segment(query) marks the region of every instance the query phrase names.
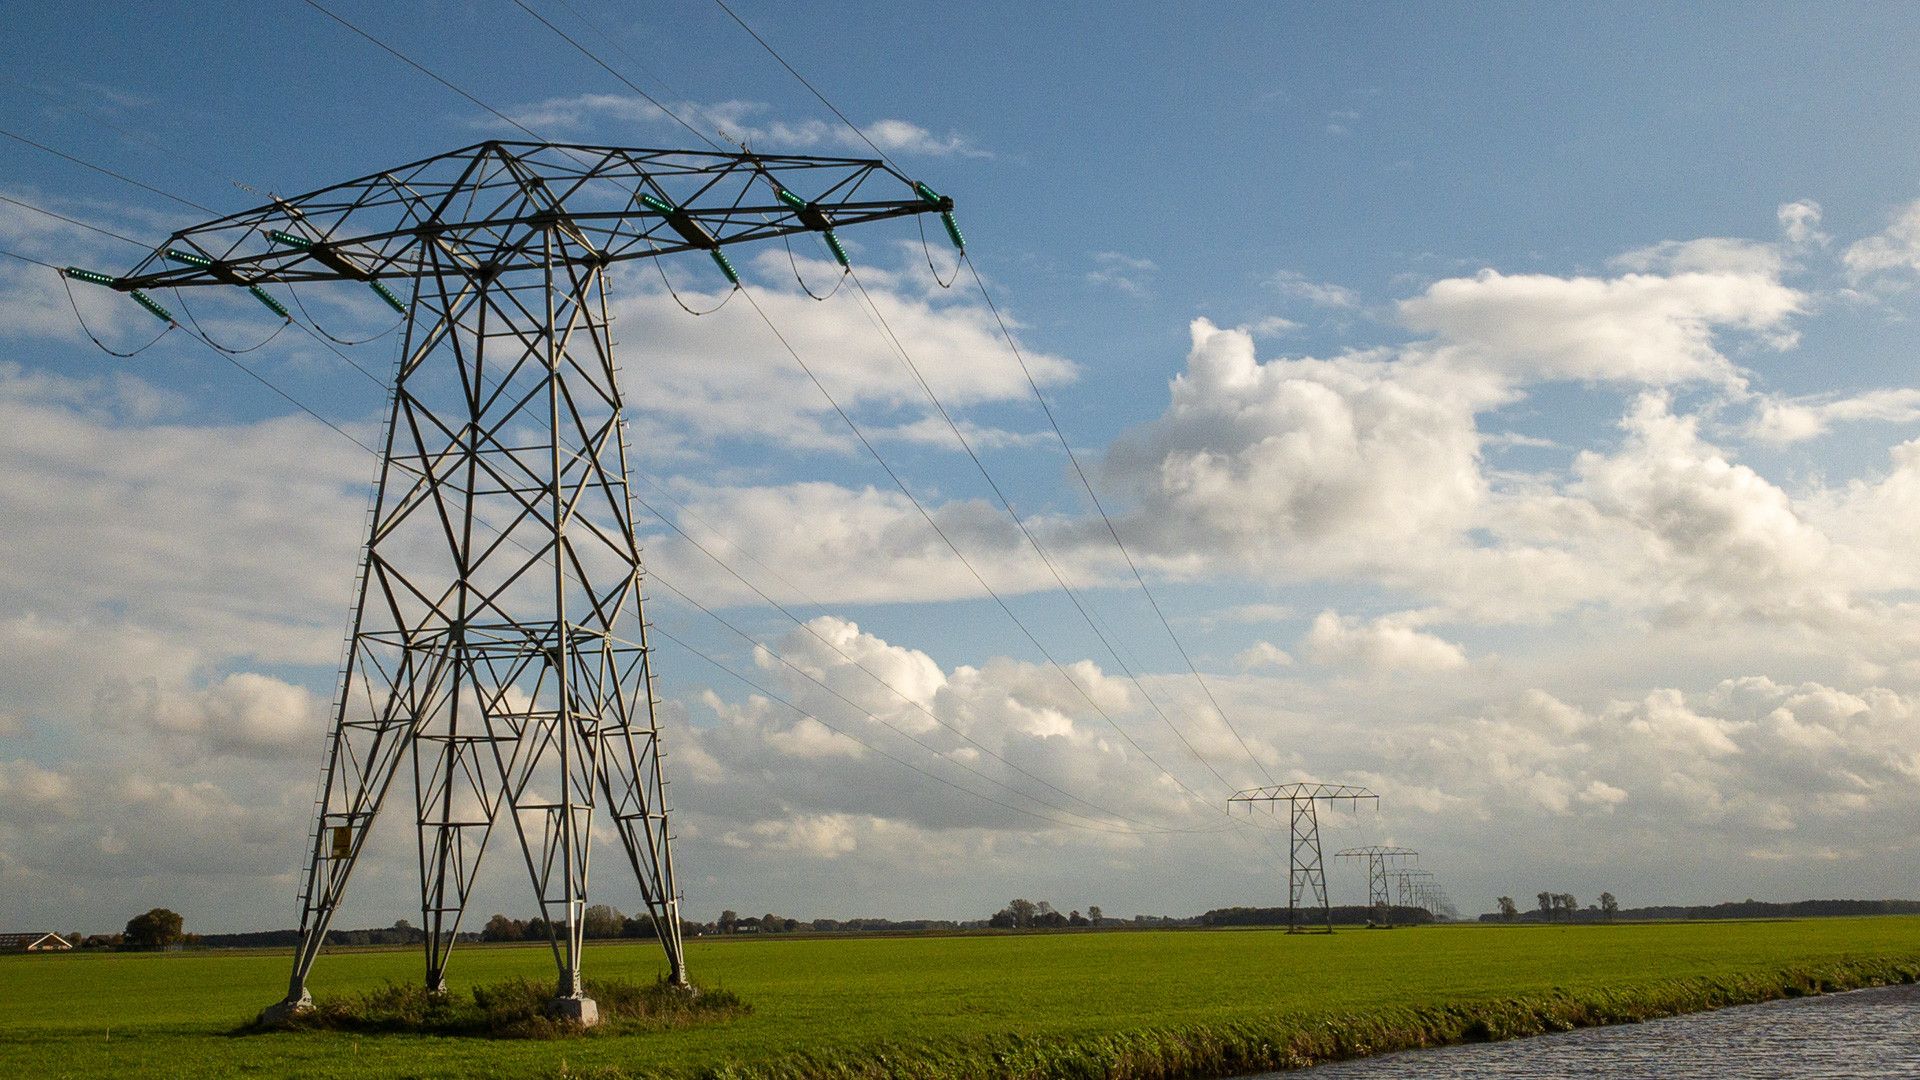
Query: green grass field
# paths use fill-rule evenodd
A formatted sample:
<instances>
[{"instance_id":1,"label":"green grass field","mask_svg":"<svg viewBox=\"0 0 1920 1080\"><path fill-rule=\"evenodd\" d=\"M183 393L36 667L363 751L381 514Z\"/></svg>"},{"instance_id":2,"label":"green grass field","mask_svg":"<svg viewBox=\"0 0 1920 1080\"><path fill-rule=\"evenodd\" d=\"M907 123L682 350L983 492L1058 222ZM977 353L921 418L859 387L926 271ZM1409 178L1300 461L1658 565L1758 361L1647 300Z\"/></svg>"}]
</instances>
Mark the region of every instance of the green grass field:
<instances>
[{"instance_id":1,"label":"green grass field","mask_svg":"<svg viewBox=\"0 0 1920 1080\"><path fill-rule=\"evenodd\" d=\"M693 941L688 964L698 983L734 989L752 1006L752 1015L690 1030L541 1042L324 1033L227 1034L283 992L287 961L282 955L201 953L0 957L0 1073L34 1077L226 1076L744 1076L1196 1076L1372 1050L1619 1020L1816 989L1920 978L1920 918L1556 927L1440 927L1297 937L1266 930L1144 932L920 938ZM418 978L421 959L414 951L328 953L317 965L312 989L322 997ZM551 977L545 947L468 947L454 955L453 991L518 975ZM587 954L589 973L650 980L661 966L651 945L594 943Z\"/></svg>"}]
</instances>

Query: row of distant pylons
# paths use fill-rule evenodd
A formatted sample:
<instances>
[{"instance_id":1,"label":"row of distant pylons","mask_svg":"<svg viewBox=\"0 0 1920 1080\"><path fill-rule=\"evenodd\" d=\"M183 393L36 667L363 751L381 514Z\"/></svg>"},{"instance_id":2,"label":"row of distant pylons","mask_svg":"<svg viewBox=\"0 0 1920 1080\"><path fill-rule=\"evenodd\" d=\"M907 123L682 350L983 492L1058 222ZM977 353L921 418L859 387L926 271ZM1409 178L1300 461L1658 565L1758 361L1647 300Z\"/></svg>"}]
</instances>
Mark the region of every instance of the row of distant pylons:
<instances>
[{"instance_id":1,"label":"row of distant pylons","mask_svg":"<svg viewBox=\"0 0 1920 1080\"><path fill-rule=\"evenodd\" d=\"M1317 805L1322 802L1346 802L1350 807L1368 799L1378 804L1379 796L1363 786L1306 782L1241 790L1229 798L1229 806L1240 803L1250 809L1264 805L1270 813L1277 813L1280 802L1289 806L1288 932L1300 933L1303 899L1320 907L1326 933L1333 931L1333 917L1320 838ZM1374 925L1392 926L1394 908L1421 908L1437 920L1452 908L1431 871L1418 868L1419 852L1403 847L1372 845L1337 851L1334 857L1365 860L1368 870L1368 903Z\"/></svg>"}]
</instances>

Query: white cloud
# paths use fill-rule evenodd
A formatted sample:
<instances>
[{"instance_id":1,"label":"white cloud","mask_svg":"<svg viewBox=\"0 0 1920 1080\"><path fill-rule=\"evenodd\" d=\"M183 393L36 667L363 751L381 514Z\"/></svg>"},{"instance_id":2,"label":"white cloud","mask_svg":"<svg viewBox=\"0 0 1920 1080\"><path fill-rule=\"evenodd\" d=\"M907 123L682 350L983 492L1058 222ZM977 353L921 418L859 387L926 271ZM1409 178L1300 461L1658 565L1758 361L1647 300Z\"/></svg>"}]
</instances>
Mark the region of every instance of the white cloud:
<instances>
[{"instance_id":1,"label":"white cloud","mask_svg":"<svg viewBox=\"0 0 1920 1080\"><path fill-rule=\"evenodd\" d=\"M1259 363L1251 335L1195 319L1187 372L1175 378L1170 406L1161 417L1124 435L1110 450L1106 475L1137 504L1129 530L1161 555L1198 561L1211 554L1244 553L1252 562L1305 542L1343 560L1423 534L1447 533L1464 525L1485 491L1472 415L1491 387L1461 383L1428 366L1392 364L1384 357L1360 355Z\"/></svg>"},{"instance_id":2,"label":"white cloud","mask_svg":"<svg viewBox=\"0 0 1920 1080\"><path fill-rule=\"evenodd\" d=\"M1804 199L1781 204L1778 208L1777 216L1783 235L1789 243L1799 245L1810 244L1825 245L1831 240L1830 236L1819 229L1822 219L1822 209L1819 203L1809 199Z\"/></svg>"},{"instance_id":3,"label":"white cloud","mask_svg":"<svg viewBox=\"0 0 1920 1080\"><path fill-rule=\"evenodd\" d=\"M1887 271L1920 271L1920 201L1916 201L1901 209L1887 229L1878 234L1861 239L1848 247L1842 255L1844 266L1856 280Z\"/></svg>"},{"instance_id":4,"label":"white cloud","mask_svg":"<svg viewBox=\"0 0 1920 1080\"><path fill-rule=\"evenodd\" d=\"M1724 274L1777 278L1784 267L1784 257L1775 244L1735 238L1711 237L1682 241L1667 241L1621 255L1610 261L1615 267L1637 272Z\"/></svg>"},{"instance_id":5,"label":"white cloud","mask_svg":"<svg viewBox=\"0 0 1920 1080\"><path fill-rule=\"evenodd\" d=\"M1263 667L1283 668L1293 666L1294 658L1282 649L1268 641L1261 640L1236 655L1235 664L1242 672Z\"/></svg>"},{"instance_id":6,"label":"white cloud","mask_svg":"<svg viewBox=\"0 0 1920 1080\"><path fill-rule=\"evenodd\" d=\"M1794 341L1786 320L1802 309L1803 297L1764 272L1683 272L1665 276L1634 273L1611 279L1501 274L1487 269L1475 277L1440 280L1420 296L1399 302L1400 319L1411 329L1436 336L1435 352L1453 366L1480 368L1522 381L1572 380L1660 385L1696 380L1735 385L1741 380L1733 364L1715 346L1715 334L1724 329L1756 333L1768 344L1781 348Z\"/></svg>"},{"instance_id":7,"label":"white cloud","mask_svg":"<svg viewBox=\"0 0 1920 1080\"><path fill-rule=\"evenodd\" d=\"M1084 276L1088 282L1120 291L1139 298L1147 295L1146 279L1157 269L1156 263L1148 259L1113 251L1102 251L1093 253L1092 260L1095 267Z\"/></svg>"},{"instance_id":8,"label":"white cloud","mask_svg":"<svg viewBox=\"0 0 1920 1080\"><path fill-rule=\"evenodd\" d=\"M1767 399L1762 401L1755 415L1745 430L1748 437L1773 445L1782 445L1816 438L1827 433L1834 423L1868 421L1909 423L1920 419L1920 390L1902 388L1873 390L1847 397L1822 400Z\"/></svg>"},{"instance_id":9,"label":"white cloud","mask_svg":"<svg viewBox=\"0 0 1920 1080\"><path fill-rule=\"evenodd\" d=\"M1304 328L1303 323L1277 316L1265 316L1241 328L1256 337L1277 337L1297 332Z\"/></svg>"},{"instance_id":10,"label":"white cloud","mask_svg":"<svg viewBox=\"0 0 1920 1080\"><path fill-rule=\"evenodd\" d=\"M1266 284L1284 297L1303 301L1315 307L1342 309L1359 307L1360 296L1352 290L1334 283L1316 282L1308 279L1298 271L1282 270L1267 278Z\"/></svg>"},{"instance_id":11,"label":"white cloud","mask_svg":"<svg viewBox=\"0 0 1920 1080\"><path fill-rule=\"evenodd\" d=\"M899 118L882 118L861 126L859 134L839 122L820 119L791 120L770 116L770 104L738 100L711 102L682 101L669 105L672 113L639 96L590 93L546 99L507 108L504 112L516 122L534 130L553 133L590 131L606 124L636 124L679 127L680 120L731 145L744 143L761 150L785 151L824 148L870 153L869 141L892 155L992 157L958 132L938 135L918 124ZM500 125L493 116L474 119L476 125L487 129Z\"/></svg>"},{"instance_id":12,"label":"white cloud","mask_svg":"<svg viewBox=\"0 0 1920 1080\"><path fill-rule=\"evenodd\" d=\"M647 373L625 385L632 411L705 440L744 438L802 448L857 452L857 446L822 394L749 305L735 302L700 320L689 319L658 285L654 268L645 268L622 279L613 308L620 325L645 325L648 332L619 338L623 368ZM877 430L896 429L900 438L939 437L931 404L854 289L843 289L831 302L815 302L797 287L785 251L763 254L756 262L767 280L787 283L757 287L754 297L781 333L841 404ZM945 293L918 277L863 267L861 277L880 312L941 400L955 410L992 402L1029 400L1030 389L989 310L957 293ZM688 305L700 311L718 305L728 295L711 264L683 260L665 268ZM1070 381L1078 370L1067 359L1036 349L1026 349L1027 367L1044 389ZM829 262L802 258L798 264L810 282L828 282L840 269Z\"/></svg>"},{"instance_id":13,"label":"white cloud","mask_svg":"<svg viewBox=\"0 0 1920 1080\"><path fill-rule=\"evenodd\" d=\"M1397 671L1437 672L1458 669L1468 664L1462 648L1437 636L1415 629L1415 613L1384 616L1367 622L1328 610L1318 615L1303 641L1306 655L1316 664L1327 666L1353 666L1372 672Z\"/></svg>"}]
</instances>

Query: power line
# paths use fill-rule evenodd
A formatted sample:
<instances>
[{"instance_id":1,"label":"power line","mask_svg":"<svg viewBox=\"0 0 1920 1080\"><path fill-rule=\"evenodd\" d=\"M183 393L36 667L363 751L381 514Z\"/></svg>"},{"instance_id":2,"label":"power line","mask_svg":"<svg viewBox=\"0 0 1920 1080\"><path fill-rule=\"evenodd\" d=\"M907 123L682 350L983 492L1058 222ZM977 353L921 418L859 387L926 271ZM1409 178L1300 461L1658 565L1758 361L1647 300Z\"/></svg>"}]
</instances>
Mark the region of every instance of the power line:
<instances>
[{"instance_id":1,"label":"power line","mask_svg":"<svg viewBox=\"0 0 1920 1080\"><path fill-rule=\"evenodd\" d=\"M874 721L881 724L936 756L1012 793L1062 813L1088 821L1098 820L1056 805L1013 787L963 762L949 757L943 752L873 713L749 634L651 571L648 576L655 582L664 586L682 601L697 609L756 648L765 651L780 663ZM1070 821L1047 819L1072 827L1095 828L1099 831L1118 832L1185 832L1194 830L1149 826L1144 830L1122 829L1105 826L1082 826ZM1146 824L1097 806L1095 808L1141 825Z\"/></svg>"},{"instance_id":2,"label":"power line","mask_svg":"<svg viewBox=\"0 0 1920 1080\"><path fill-rule=\"evenodd\" d=\"M897 163L861 129L856 125L812 83L781 56L777 50L723 0L715 0L716 4L751 36L777 61L878 155L890 165L898 169Z\"/></svg>"},{"instance_id":3,"label":"power line","mask_svg":"<svg viewBox=\"0 0 1920 1080\"><path fill-rule=\"evenodd\" d=\"M425 74L475 104L485 109L497 117L535 138L539 138L538 134L499 110L494 108L478 98L435 72L381 41L328 9L314 0L303 0L309 5L345 27L379 47L385 51ZM229 354L229 350L223 349L209 339L200 336L198 339L211 348L225 359L239 367L251 377L262 383L299 409L356 444L370 453L375 452L342 428L328 420L287 392L257 372L240 364ZM1075 688L1095 709L1101 713L1114 728L1148 760L1157 766L1177 784L1190 795L1210 806L1212 805L1201 797L1175 775L1168 771L1155 759L1141 747L1114 722L1111 717L1106 715L1087 693L1055 659L1044 648L1026 627L1015 617L1015 622L1036 646L1041 648L1042 652L1046 654L1049 662L1061 672ZM204 210L210 213L216 213L210 208L204 207L161 190L104 169L60 152L23 138L12 133L0 130L0 134L5 134L67 159L83 166L138 186L167 198ZM890 475L894 476L895 481L914 503L928 522L948 545L965 562L965 558L953 544L927 512L912 495L911 491L906 488L904 484L900 482L898 477L874 449L857 427L854 427L855 433L880 462ZM792 347L780 333L767 317L765 313L749 294L749 302L753 303L762 318L780 339L797 361L799 361L798 354L794 353ZM971 563L967 563L969 570L973 572L975 577L983 587L986 587L1007 613L1012 616L1011 610L997 594L992 592L991 588L971 565ZM803 361L800 364L824 394L825 389L813 375L810 369L807 369ZM834 407L848 423L852 426L851 418L834 402ZM302 329L307 331L311 336L312 331L307 329L302 323ZM1033 796L1022 793L1024 797L1033 798ZM121 237L133 243L138 243L128 238ZM878 152L878 146L873 148ZM832 398L828 394L830 403ZM843 114L841 119L845 121ZM815 90L816 96L819 91ZM799 73L795 72L797 78ZM810 89L812 84L808 84ZM872 145L869 139L869 145ZM106 230L97 230L104 232Z\"/></svg>"},{"instance_id":4,"label":"power line","mask_svg":"<svg viewBox=\"0 0 1920 1080\"><path fill-rule=\"evenodd\" d=\"M860 427L838 402L761 307L751 291L741 285L740 290L765 324L867 451L914 507L934 532L959 559L972 576L1029 641L1096 712L1138 752L1194 799L1210 807L1214 805L1156 759L1107 713L1039 640L952 540L891 466L872 444Z\"/></svg>"},{"instance_id":5,"label":"power line","mask_svg":"<svg viewBox=\"0 0 1920 1080\"><path fill-rule=\"evenodd\" d=\"M849 270L855 285L897 353L947 425L972 463L986 481L1003 508L1047 568L1060 588L1143 697L1194 758L1228 789L1235 788L1199 751L1172 720L1122 658L1114 644L1101 629L1084 603L1069 584L973 448L943 402L939 399L857 275Z\"/></svg>"},{"instance_id":6,"label":"power line","mask_svg":"<svg viewBox=\"0 0 1920 1080\"><path fill-rule=\"evenodd\" d=\"M1215 711L1234 736L1246 754L1270 783L1275 782L1272 774L1258 758L1217 700L1172 626L1121 538L1111 517L1105 509L1037 383L1012 333L969 255L963 252L963 258L1027 382L1071 464L1076 475L1106 527L1116 547L1122 554L1138 586L1149 602L1158 619Z\"/></svg>"},{"instance_id":7,"label":"power line","mask_svg":"<svg viewBox=\"0 0 1920 1080\"><path fill-rule=\"evenodd\" d=\"M538 141L544 141L539 135L523 124L485 102L473 94L339 15L315 0L302 0L308 5L352 32L448 89Z\"/></svg>"},{"instance_id":8,"label":"power line","mask_svg":"<svg viewBox=\"0 0 1920 1080\"><path fill-rule=\"evenodd\" d=\"M61 268L51 263L6 249L0 249L0 254L9 257L25 262L57 271Z\"/></svg>"},{"instance_id":9,"label":"power line","mask_svg":"<svg viewBox=\"0 0 1920 1080\"><path fill-rule=\"evenodd\" d=\"M96 165L12 131L0 128L0 135L40 150L91 170L197 210L218 216L220 212L204 205L181 197L134 179L121 173Z\"/></svg>"},{"instance_id":10,"label":"power line","mask_svg":"<svg viewBox=\"0 0 1920 1080\"><path fill-rule=\"evenodd\" d=\"M862 443L881 465L943 541L966 565L969 571L1021 630L1028 640L1045 655L1049 663L1059 671L1085 700L1119 733L1139 752L1195 799L1209 805L1213 805L1155 759L1115 722L1093 699L1039 641L999 595L989 585L935 521L901 480L891 467L854 424L850 416L841 408L811 371L753 297L744 287L740 287L763 321L781 342L788 352L802 368L847 424L852 427ZM376 45L391 55L452 90L501 119L505 120L537 140L539 135L508 116L405 54L337 15L315 0L302 0L307 4L338 22L358 35ZM720 0L716 0L731 15L772 53L779 59L778 54ZM826 103L823 95L782 59L781 63ZM828 107L858 133L858 128L827 101ZM891 159L869 140L865 141L891 163ZM862 132L861 138L867 139Z\"/></svg>"},{"instance_id":11,"label":"power line","mask_svg":"<svg viewBox=\"0 0 1920 1080\"><path fill-rule=\"evenodd\" d=\"M45 209L5 195L0 195L0 201L103 235L119 240L146 250L148 246L142 241L127 236L74 218Z\"/></svg>"},{"instance_id":12,"label":"power line","mask_svg":"<svg viewBox=\"0 0 1920 1080\"><path fill-rule=\"evenodd\" d=\"M1063 434L1051 408L1042 394L1025 361L1010 330L967 253L963 250L962 259L966 262L983 297L986 301L997 323L1024 375L1035 398L1041 406L1057 438L1066 452L1075 472L1092 501L1141 590L1146 597L1159 620L1216 713L1227 727L1248 757L1260 772L1271 783L1274 779L1266 766L1252 751L1249 745L1218 702L1211 688L1202 676L1185 647L1173 629L1158 601L1147 586L1143 576L1119 536L1117 529L1098 498L1070 445ZM762 37L722 0L714 0L717 4L758 42L791 74L840 119L851 130L891 164L895 163L868 138L865 132L856 125L815 86L788 62ZM970 447L966 448L970 457L974 456ZM941 411L944 417L947 412L942 405ZM955 426L955 434L959 436L959 429ZM864 294L866 290L862 286L860 291ZM966 440L961 436L963 447ZM985 466L980 466L984 475ZM867 303L872 306L870 296ZM926 381L920 380L924 388ZM976 456L975 465L980 464ZM952 427L951 417L947 420ZM923 247L926 239L923 233ZM929 397L933 395L928 388ZM997 494L999 488L994 485ZM1022 526L1023 534L1027 530ZM1028 538L1031 542L1032 538L1029 533ZM887 336L892 336L890 329ZM988 483L992 484L991 476ZM879 314L876 307L875 314ZM1096 634L1100 633L1096 627Z\"/></svg>"},{"instance_id":13,"label":"power line","mask_svg":"<svg viewBox=\"0 0 1920 1080\"><path fill-rule=\"evenodd\" d=\"M1083 798L1022 767L974 738L880 675L742 575L679 525L636 494L634 500L731 576L792 622L884 688L940 726L952 732L983 753L1023 776L1067 798L1101 812L1156 831L1180 831L1152 825ZM824 684L819 685L853 705L858 705ZM811 681L813 676L802 671Z\"/></svg>"},{"instance_id":14,"label":"power line","mask_svg":"<svg viewBox=\"0 0 1920 1080\"><path fill-rule=\"evenodd\" d=\"M723 626L741 636L758 648L763 650L780 662L856 709L859 709L871 718L913 742L942 760L947 761L977 775L991 783L1004 788L1015 795L1034 801L1050 809L1094 824L1084 824L1069 820L1064 820L1031 813L987 797L965 788L959 789L1021 813L1056 824L1079 828L1089 828L1101 831L1138 832L1142 831L1161 832L1190 832L1207 830L1189 830L1151 825L1097 804L1091 803L1044 780L1014 764L943 720L935 717L942 725L954 731L991 756L1024 775L1059 792L1063 795L1081 802L1099 811L1143 827L1139 829L1118 829L1100 824L1098 820L1050 803L1031 794L1012 787L962 762L956 761L938 750L886 721L869 711L862 709L859 705L787 659L776 650L752 637L730 622L703 605L662 577L657 574L652 574L654 580L671 591L684 602L702 612ZM237 354L251 351L264 345L278 335L278 330L258 345L242 350L230 349L215 342L198 323L191 311L181 299L183 310L193 324L192 329L187 331L188 335L207 347L223 359L248 376L261 384L299 410L349 441L371 455L378 457L380 452L359 439L337 423L323 415L273 380L254 369L242 363L236 358ZM345 359L372 382L378 385L385 386L382 382L316 334L312 329L296 320L285 319L282 327L289 323L297 326L335 353ZM46 268L60 275L65 285L65 274L56 265L8 251L0 252ZM148 347L168 332L164 330L152 342L131 354L121 354L107 347L89 332L96 345L114 355L124 357L134 355ZM753 586L716 556L701 546L701 550L744 583ZM9 200L31 210L40 210L30 204L22 203L17 200ZM83 227L94 228L74 219L66 219ZM649 506L647 508L665 521L669 520ZM784 608L780 608L782 613L799 620ZM120 238L130 243L139 244L129 238ZM168 330L178 328L178 324L170 324ZM900 760L892 755L881 753L893 760ZM699 543L688 536L689 540L699 547ZM858 665L856 660L855 664L865 670L864 665ZM69 300L73 300L69 288ZM636 497L636 501L646 504ZM76 317L78 312L76 303Z\"/></svg>"},{"instance_id":15,"label":"power line","mask_svg":"<svg viewBox=\"0 0 1920 1080\"><path fill-rule=\"evenodd\" d=\"M112 130L126 138L135 141L229 184L237 189L257 197L262 193L252 185L226 174L204 162L183 153L147 135L114 122L99 114L98 110L84 110L37 87L13 77L0 76L22 89L34 94L58 108L84 117L90 121Z\"/></svg>"},{"instance_id":16,"label":"power line","mask_svg":"<svg viewBox=\"0 0 1920 1080\"><path fill-rule=\"evenodd\" d=\"M657 634L736 679L771 700L878 755L931 780L973 797L1016 813L1052 824L1066 824L985 795L921 768L848 732L810 713L800 706L692 646L656 624L652 629Z\"/></svg>"},{"instance_id":17,"label":"power line","mask_svg":"<svg viewBox=\"0 0 1920 1080\"><path fill-rule=\"evenodd\" d=\"M610 66L591 50L561 29L522 0L513 0L515 5L553 32L604 70L654 106L681 126L716 150L725 149L712 139L694 127L653 96Z\"/></svg>"}]
</instances>

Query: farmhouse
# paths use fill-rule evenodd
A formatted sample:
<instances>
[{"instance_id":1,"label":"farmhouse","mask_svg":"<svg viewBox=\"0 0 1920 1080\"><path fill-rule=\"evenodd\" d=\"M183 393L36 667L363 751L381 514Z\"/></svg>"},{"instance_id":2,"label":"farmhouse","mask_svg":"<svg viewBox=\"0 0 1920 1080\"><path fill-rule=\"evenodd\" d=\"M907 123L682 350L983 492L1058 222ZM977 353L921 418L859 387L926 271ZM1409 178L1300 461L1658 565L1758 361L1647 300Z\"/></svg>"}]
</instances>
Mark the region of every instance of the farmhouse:
<instances>
[{"instance_id":1,"label":"farmhouse","mask_svg":"<svg viewBox=\"0 0 1920 1080\"><path fill-rule=\"evenodd\" d=\"M0 935L0 953L25 952L54 952L70 950L75 946L56 933L14 933Z\"/></svg>"}]
</instances>

